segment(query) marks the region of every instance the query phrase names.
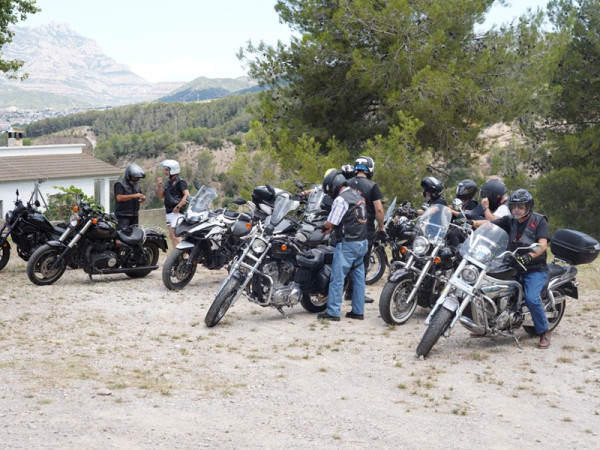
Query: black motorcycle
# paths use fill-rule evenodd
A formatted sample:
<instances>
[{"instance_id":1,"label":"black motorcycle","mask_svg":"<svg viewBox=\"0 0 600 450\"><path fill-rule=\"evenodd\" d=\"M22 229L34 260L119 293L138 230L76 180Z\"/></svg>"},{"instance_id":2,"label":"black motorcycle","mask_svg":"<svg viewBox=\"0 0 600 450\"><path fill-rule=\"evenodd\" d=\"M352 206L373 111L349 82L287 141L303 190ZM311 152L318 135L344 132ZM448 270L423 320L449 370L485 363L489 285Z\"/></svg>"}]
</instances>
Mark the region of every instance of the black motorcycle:
<instances>
[{"instance_id":1,"label":"black motorcycle","mask_svg":"<svg viewBox=\"0 0 600 450\"><path fill-rule=\"evenodd\" d=\"M6 266L10 258L11 248L9 236L16 247L18 256L25 261L28 261L36 249L49 240L57 240L66 230L68 225L64 224L53 226L43 214L36 209L40 206L40 202L36 200L33 205L29 201L25 204L19 198L19 192L17 189L16 194L15 206L13 210L6 213L5 222L0 231L0 271Z\"/></svg>"},{"instance_id":2,"label":"black motorcycle","mask_svg":"<svg viewBox=\"0 0 600 450\"><path fill-rule=\"evenodd\" d=\"M68 231L64 233L59 240L48 241L34 252L27 264L27 275L31 282L37 285L49 285L57 281L63 274L67 266L82 268L89 276L122 273L132 278L141 278L158 268L159 249L166 253L167 248L166 235L144 227L129 227L123 230L116 230L117 218L112 214L106 214L100 210L94 208L85 201L80 201L70 218Z\"/></svg>"}]
</instances>

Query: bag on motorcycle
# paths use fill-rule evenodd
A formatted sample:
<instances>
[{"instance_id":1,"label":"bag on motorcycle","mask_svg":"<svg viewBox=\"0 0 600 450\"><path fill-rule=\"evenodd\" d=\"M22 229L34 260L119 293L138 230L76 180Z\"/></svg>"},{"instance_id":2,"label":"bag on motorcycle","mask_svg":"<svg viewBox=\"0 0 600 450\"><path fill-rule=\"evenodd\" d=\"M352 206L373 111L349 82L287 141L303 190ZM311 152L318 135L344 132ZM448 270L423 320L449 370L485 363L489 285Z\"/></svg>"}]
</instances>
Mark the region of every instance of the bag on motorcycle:
<instances>
[{"instance_id":1,"label":"bag on motorcycle","mask_svg":"<svg viewBox=\"0 0 600 450\"><path fill-rule=\"evenodd\" d=\"M550 242L550 247L552 252L556 257L573 265L585 264L593 262L600 252L600 245L597 240L586 234L578 231L567 229L560 229L555 232Z\"/></svg>"}]
</instances>

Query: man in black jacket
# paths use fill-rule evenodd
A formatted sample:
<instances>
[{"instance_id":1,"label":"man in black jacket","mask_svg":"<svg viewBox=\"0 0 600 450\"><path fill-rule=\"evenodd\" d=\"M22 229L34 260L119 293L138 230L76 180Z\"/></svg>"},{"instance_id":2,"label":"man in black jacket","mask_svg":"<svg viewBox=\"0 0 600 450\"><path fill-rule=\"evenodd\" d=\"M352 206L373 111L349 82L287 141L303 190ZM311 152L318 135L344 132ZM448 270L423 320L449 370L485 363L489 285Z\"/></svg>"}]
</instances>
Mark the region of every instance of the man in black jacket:
<instances>
[{"instance_id":1,"label":"man in black jacket","mask_svg":"<svg viewBox=\"0 0 600 450\"><path fill-rule=\"evenodd\" d=\"M116 203L115 214L118 220L117 228L122 229L132 225L137 225L139 222L139 213L140 203L147 199L141 192L138 182L140 178L145 178L145 172L138 164L132 163L127 166L125 170L124 177L114 184L114 194Z\"/></svg>"}]
</instances>

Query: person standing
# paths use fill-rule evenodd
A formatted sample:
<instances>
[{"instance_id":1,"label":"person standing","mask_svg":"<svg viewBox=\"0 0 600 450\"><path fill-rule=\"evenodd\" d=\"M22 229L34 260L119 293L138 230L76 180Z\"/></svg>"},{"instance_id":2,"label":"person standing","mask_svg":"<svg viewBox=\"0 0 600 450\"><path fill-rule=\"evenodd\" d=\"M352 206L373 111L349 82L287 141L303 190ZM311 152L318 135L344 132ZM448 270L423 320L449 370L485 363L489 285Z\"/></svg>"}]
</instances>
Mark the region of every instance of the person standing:
<instances>
[{"instance_id":1,"label":"person standing","mask_svg":"<svg viewBox=\"0 0 600 450\"><path fill-rule=\"evenodd\" d=\"M157 181L158 191L158 198L164 199L167 227L168 225L170 239L174 248L182 239L175 236L175 229L178 219L183 216L189 192L186 182L180 176L180 165L177 161L167 159L160 163L158 166L164 168L164 173L167 178L166 186L163 187L163 179L159 177Z\"/></svg>"},{"instance_id":2,"label":"person standing","mask_svg":"<svg viewBox=\"0 0 600 450\"><path fill-rule=\"evenodd\" d=\"M377 184L372 180L375 170L375 164L372 158L365 156L359 156L354 163L354 176L348 179L348 186L361 192L365 200L367 212L368 249L364 259L364 271L366 276L370 261L370 257L376 235L385 238L384 211L382 201L383 196ZM348 301L352 298L353 288L353 284L350 280L345 296ZM348 165L342 166L342 173L347 179L352 172ZM365 303L374 303L373 299L369 297L365 297Z\"/></svg>"},{"instance_id":3,"label":"person standing","mask_svg":"<svg viewBox=\"0 0 600 450\"><path fill-rule=\"evenodd\" d=\"M348 274L354 286L352 298L352 310L346 313L346 317L359 320L364 320L365 288L365 281L364 258L368 248L368 234L367 225L368 219L366 202L362 194L358 190L350 188L346 179L340 170L328 172L323 181L323 191L329 196L334 199L331 211L324 226L324 233L335 232L336 242L333 260L328 295L327 310L317 315L318 319L336 321L340 321L344 281Z\"/></svg>"},{"instance_id":4,"label":"person standing","mask_svg":"<svg viewBox=\"0 0 600 450\"><path fill-rule=\"evenodd\" d=\"M124 177L115 183L113 188L116 205L115 208L115 215L118 219L117 228L119 230L127 227L139 224L139 213L140 203L145 201L146 197L142 194L138 183L140 179L145 178L145 172L137 163L131 163L125 168Z\"/></svg>"}]
</instances>

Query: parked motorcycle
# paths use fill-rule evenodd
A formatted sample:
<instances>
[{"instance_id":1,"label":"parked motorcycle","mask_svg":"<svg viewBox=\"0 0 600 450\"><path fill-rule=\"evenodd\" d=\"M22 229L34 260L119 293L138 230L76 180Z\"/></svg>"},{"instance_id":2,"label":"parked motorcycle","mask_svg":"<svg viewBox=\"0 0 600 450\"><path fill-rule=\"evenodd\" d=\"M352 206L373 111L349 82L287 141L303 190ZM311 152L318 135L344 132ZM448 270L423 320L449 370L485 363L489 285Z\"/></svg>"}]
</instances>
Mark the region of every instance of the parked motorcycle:
<instances>
[{"instance_id":1,"label":"parked motorcycle","mask_svg":"<svg viewBox=\"0 0 600 450\"><path fill-rule=\"evenodd\" d=\"M9 237L16 246L18 256L27 262L36 249L47 241L58 239L65 231L67 227L65 223L55 226L52 225L43 214L36 209L40 206L40 202L36 200L33 205L28 201L25 205L19 197L19 191L16 189L16 199L14 203L15 207L12 211L8 211L5 216L5 222L0 231L0 271L6 266L10 258L11 248Z\"/></svg>"},{"instance_id":2,"label":"parked motorcycle","mask_svg":"<svg viewBox=\"0 0 600 450\"><path fill-rule=\"evenodd\" d=\"M451 223L452 215L449 209L440 205L432 205L419 218L414 228L416 235L411 248L405 247L404 253L410 255L407 260L394 262L390 270L390 275L380 295L379 308L381 317L388 325L399 325L404 323L411 317L418 306L429 308L433 306L445 283L452 273L456 264L456 257L452 248L446 244L446 236Z\"/></svg>"},{"instance_id":3,"label":"parked motorcycle","mask_svg":"<svg viewBox=\"0 0 600 450\"><path fill-rule=\"evenodd\" d=\"M199 263L210 270L216 270L230 264L239 251L245 237L249 235L252 229L252 217L246 214L242 214L224 209L210 210L212 204L217 195L216 190L208 187L196 185L198 192L190 201L185 214L178 222L176 226L175 235L182 238L181 242L171 251L165 261L162 271L162 279L165 286L171 290L183 289L191 281ZM246 204L246 200L238 199L233 202L238 205Z\"/></svg>"},{"instance_id":4,"label":"parked motorcycle","mask_svg":"<svg viewBox=\"0 0 600 450\"><path fill-rule=\"evenodd\" d=\"M299 302L308 312L320 312L326 309L333 248L316 245L327 241L328 236L323 236L320 230L308 224L303 225L285 215L298 208L299 202L290 198L289 193L279 194L275 202L272 215L263 223L258 224L259 230L245 246L241 256L235 261L228 276L221 285L205 318L206 325L211 328L217 324L243 292L250 301L262 306L272 306L285 316L283 306L292 307Z\"/></svg>"},{"instance_id":5,"label":"parked motorcycle","mask_svg":"<svg viewBox=\"0 0 600 450\"><path fill-rule=\"evenodd\" d=\"M442 335L448 337L457 320L474 334L512 336L520 347L518 339L513 332L522 326L529 335L534 335L535 331L531 316L524 303L523 287L515 278L517 261L516 256L523 250L539 251L539 244L535 243L528 247L505 252L510 240L506 231L488 222L470 235L460 248L460 253L463 259L444 288L433 309L425 321L427 328L416 350L418 356L426 357ZM566 311L566 297L578 298L575 265L593 261L600 251L600 244L587 235L569 230L557 230L551 241L551 250L555 257L548 265L549 272L548 281L540 295L551 332L557 327ZM506 264L506 258L510 259L510 264Z\"/></svg>"},{"instance_id":6,"label":"parked motorcycle","mask_svg":"<svg viewBox=\"0 0 600 450\"><path fill-rule=\"evenodd\" d=\"M122 273L132 278L142 278L158 268L159 249L166 252L167 246L166 235L144 227L130 227L123 230L116 230L117 218L112 214L107 214L90 206L87 202L80 200L70 218L68 230L57 240L51 240L37 249L27 263L27 275L31 282L37 285L49 285L57 281L63 274L67 266L82 268L89 276Z\"/></svg>"}]
</instances>

